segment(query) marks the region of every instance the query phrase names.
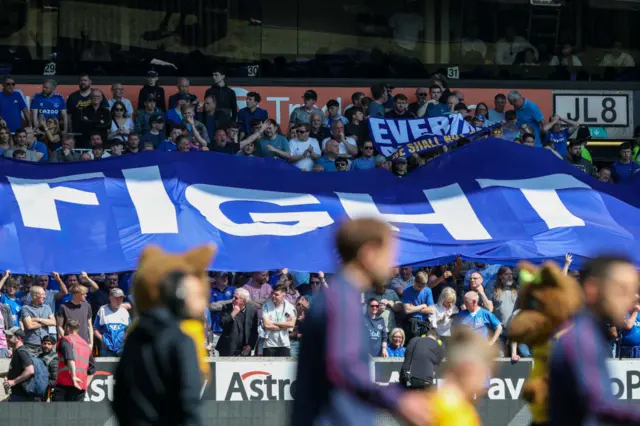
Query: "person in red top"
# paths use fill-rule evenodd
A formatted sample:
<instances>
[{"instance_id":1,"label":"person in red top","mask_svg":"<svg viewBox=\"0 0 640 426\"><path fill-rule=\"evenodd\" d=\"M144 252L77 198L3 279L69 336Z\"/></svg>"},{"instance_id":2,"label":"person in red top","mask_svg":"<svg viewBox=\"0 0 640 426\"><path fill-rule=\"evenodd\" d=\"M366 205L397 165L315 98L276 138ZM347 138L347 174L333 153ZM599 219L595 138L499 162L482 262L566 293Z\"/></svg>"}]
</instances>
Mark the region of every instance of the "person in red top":
<instances>
[{"instance_id":1,"label":"person in red top","mask_svg":"<svg viewBox=\"0 0 640 426\"><path fill-rule=\"evenodd\" d=\"M56 348L59 360L58 369L58 375L52 397L52 401L83 401L89 384L95 369L93 358L91 355L91 347L78 333L80 326L79 322L75 320L68 320L66 327L66 335L59 340Z\"/></svg>"}]
</instances>

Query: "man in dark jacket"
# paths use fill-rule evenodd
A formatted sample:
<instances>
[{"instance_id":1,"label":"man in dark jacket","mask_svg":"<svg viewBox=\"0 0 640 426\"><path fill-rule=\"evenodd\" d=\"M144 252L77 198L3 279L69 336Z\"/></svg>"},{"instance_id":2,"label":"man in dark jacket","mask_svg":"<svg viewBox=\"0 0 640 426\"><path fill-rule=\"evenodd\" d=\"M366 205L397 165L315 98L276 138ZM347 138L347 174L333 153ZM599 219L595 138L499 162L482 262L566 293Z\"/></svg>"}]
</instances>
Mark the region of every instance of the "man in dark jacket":
<instances>
[{"instance_id":1,"label":"man in dark jacket","mask_svg":"<svg viewBox=\"0 0 640 426\"><path fill-rule=\"evenodd\" d=\"M144 103L151 95L155 98L156 102L156 107L165 113L166 109L165 94L164 89L160 86L158 84L159 77L157 71L152 70L147 73L148 83L144 85L141 89L139 93L138 100L138 105L137 109L141 110L144 109Z\"/></svg>"},{"instance_id":2,"label":"man in dark jacket","mask_svg":"<svg viewBox=\"0 0 640 426\"><path fill-rule=\"evenodd\" d=\"M49 387L51 391L55 386L56 380L57 380L59 359L55 350L54 350L56 342L51 336L45 336L42 340L42 352L39 357L47 368L49 373Z\"/></svg>"},{"instance_id":3,"label":"man in dark jacket","mask_svg":"<svg viewBox=\"0 0 640 426\"><path fill-rule=\"evenodd\" d=\"M589 161L582 157L582 143L578 140L571 140L567 155L564 160L566 161L575 166L575 167L589 175L593 175L593 165Z\"/></svg>"},{"instance_id":4,"label":"man in dark jacket","mask_svg":"<svg viewBox=\"0 0 640 426\"><path fill-rule=\"evenodd\" d=\"M119 426L165 425L203 426L201 410L201 393L210 380L210 372L206 357L206 341L204 318L209 299L209 287L205 269L211 264L214 250L212 246L203 246L181 255L169 254L152 245L142 252L133 283L133 291L139 316L126 339L123 351L114 376L116 382L112 407Z\"/></svg>"},{"instance_id":5,"label":"man in dark jacket","mask_svg":"<svg viewBox=\"0 0 640 426\"><path fill-rule=\"evenodd\" d=\"M256 344L258 339L258 316L256 307L247 303L251 300L248 291L242 288L235 291L232 299L232 303L225 305L221 313L220 322L223 330L217 344L216 349L220 354L220 356L249 356Z\"/></svg>"},{"instance_id":6,"label":"man in dark jacket","mask_svg":"<svg viewBox=\"0 0 640 426\"><path fill-rule=\"evenodd\" d=\"M75 145L75 139L72 134L68 134L63 137L62 146L57 150L51 153L48 161L52 163L58 163L75 162L80 161L80 154L74 151Z\"/></svg>"},{"instance_id":7,"label":"man in dark jacket","mask_svg":"<svg viewBox=\"0 0 640 426\"><path fill-rule=\"evenodd\" d=\"M205 97L212 96L215 98L217 106L217 110L225 113L230 120L235 121L237 120L237 113L238 111L236 95L234 91L227 85L225 72L220 69L214 69L212 76L214 83L205 93Z\"/></svg>"},{"instance_id":8,"label":"man in dark jacket","mask_svg":"<svg viewBox=\"0 0 640 426\"><path fill-rule=\"evenodd\" d=\"M405 357L400 372L401 384L407 388L418 389L425 389L430 387L434 384L435 370L437 366L441 363L445 355L442 343L439 339L435 330L431 328L426 337L417 336L413 338L409 343L405 352Z\"/></svg>"}]
</instances>

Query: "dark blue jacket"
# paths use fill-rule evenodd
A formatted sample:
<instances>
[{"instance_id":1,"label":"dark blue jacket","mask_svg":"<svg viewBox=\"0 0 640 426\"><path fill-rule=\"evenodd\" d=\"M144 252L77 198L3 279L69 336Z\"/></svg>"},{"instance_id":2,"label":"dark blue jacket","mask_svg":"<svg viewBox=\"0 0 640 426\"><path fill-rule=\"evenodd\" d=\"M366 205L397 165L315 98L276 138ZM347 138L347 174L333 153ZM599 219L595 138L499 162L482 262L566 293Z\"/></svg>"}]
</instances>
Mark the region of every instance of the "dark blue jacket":
<instances>
[{"instance_id":1,"label":"dark blue jacket","mask_svg":"<svg viewBox=\"0 0 640 426\"><path fill-rule=\"evenodd\" d=\"M299 358L291 425L338 426L369 426L375 423L373 406L394 411L402 392L397 386L379 387L373 383L370 368L369 345L369 334L365 328L361 305L361 293L341 275L337 275L328 288L315 297L309 313L305 320L302 331L303 336Z\"/></svg>"}]
</instances>

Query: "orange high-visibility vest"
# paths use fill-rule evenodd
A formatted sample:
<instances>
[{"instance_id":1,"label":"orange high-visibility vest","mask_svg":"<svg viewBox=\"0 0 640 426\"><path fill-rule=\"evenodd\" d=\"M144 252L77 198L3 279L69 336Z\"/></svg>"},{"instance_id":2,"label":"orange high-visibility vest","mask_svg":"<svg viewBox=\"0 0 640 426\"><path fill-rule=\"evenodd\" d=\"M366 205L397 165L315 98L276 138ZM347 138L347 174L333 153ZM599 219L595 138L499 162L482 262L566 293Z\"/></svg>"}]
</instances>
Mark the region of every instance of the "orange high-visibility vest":
<instances>
[{"instance_id":1,"label":"orange high-visibility vest","mask_svg":"<svg viewBox=\"0 0 640 426\"><path fill-rule=\"evenodd\" d=\"M65 361L62 353L61 346L63 339L70 343L73 350L75 363L76 375L81 381L83 390L87 390L89 360L91 353L91 349L88 343L81 337L77 334L73 334L62 337L59 341L56 348L59 360L58 369L58 374L56 384L58 386L74 387L70 369L68 365Z\"/></svg>"}]
</instances>

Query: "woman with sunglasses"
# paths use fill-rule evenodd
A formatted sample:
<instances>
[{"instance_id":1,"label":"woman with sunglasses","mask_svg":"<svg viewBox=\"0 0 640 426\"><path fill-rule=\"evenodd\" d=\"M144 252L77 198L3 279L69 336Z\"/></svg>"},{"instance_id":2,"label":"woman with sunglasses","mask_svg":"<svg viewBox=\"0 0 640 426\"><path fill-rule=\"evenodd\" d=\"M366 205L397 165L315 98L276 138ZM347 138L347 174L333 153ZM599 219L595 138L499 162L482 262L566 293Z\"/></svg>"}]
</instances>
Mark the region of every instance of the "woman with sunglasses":
<instances>
[{"instance_id":1,"label":"woman with sunglasses","mask_svg":"<svg viewBox=\"0 0 640 426\"><path fill-rule=\"evenodd\" d=\"M111 109L112 121L111 128L108 135L108 139L118 139L126 142L130 133L134 131L135 126L133 120L128 115L124 103L120 101L115 101Z\"/></svg>"},{"instance_id":2,"label":"woman with sunglasses","mask_svg":"<svg viewBox=\"0 0 640 426\"><path fill-rule=\"evenodd\" d=\"M373 357L388 357L387 348L387 335L383 318L378 315L380 311L380 304L376 298L370 298L367 302L367 312L365 316L365 325L369 338L369 354Z\"/></svg>"}]
</instances>

